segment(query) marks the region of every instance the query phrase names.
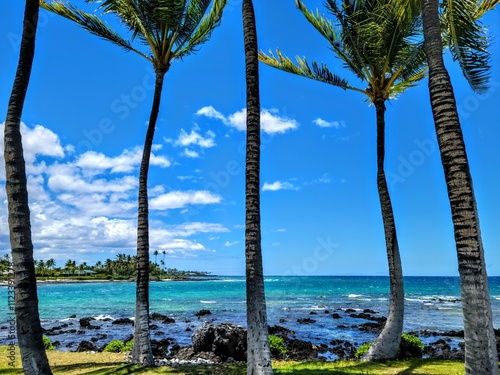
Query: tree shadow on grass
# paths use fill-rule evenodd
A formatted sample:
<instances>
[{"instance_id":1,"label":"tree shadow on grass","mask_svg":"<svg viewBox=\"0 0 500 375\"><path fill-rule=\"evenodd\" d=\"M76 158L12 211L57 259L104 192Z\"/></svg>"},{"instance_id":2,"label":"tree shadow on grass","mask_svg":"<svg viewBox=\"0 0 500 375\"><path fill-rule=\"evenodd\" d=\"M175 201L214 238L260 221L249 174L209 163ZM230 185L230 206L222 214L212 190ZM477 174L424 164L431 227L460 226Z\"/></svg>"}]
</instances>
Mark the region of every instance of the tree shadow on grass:
<instances>
[{"instance_id":1,"label":"tree shadow on grass","mask_svg":"<svg viewBox=\"0 0 500 375\"><path fill-rule=\"evenodd\" d=\"M291 374L304 375L322 375L326 374L339 375L361 375L378 374L409 375L413 374L426 375L435 375L436 373L431 369L426 372L422 372L422 368L434 364L428 360L414 360L410 361L390 361L368 362L356 362L352 361L338 364L335 369L323 367L316 362L307 362L292 364L283 368L278 368L273 371L277 375ZM443 366L440 374L444 374L448 375L459 374L459 372L447 373ZM443 365L443 361L435 361L436 368Z\"/></svg>"},{"instance_id":2,"label":"tree shadow on grass","mask_svg":"<svg viewBox=\"0 0 500 375\"><path fill-rule=\"evenodd\" d=\"M118 364L115 362L104 363L86 362L84 363L78 363L69 365L51 366L53 372L59 375L69 374L90 375L119 375L150 374L173 374L196 375L241 375L246 373L246 368L243 366L194 366L172 367L165 366L151 367L144 367L128 363Z\"/></svg>"}]
</instances>

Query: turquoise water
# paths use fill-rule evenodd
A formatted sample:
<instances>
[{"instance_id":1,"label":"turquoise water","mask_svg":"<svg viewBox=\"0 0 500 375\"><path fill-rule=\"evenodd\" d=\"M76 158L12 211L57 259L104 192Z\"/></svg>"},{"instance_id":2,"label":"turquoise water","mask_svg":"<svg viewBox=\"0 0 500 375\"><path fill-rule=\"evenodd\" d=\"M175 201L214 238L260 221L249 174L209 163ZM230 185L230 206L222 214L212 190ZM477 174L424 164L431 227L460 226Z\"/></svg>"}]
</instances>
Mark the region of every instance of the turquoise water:
<instances>
[{"instance_id":1,"label":"turquoise water","mask_svg":"<svg viewBox=\"0 0 500 375\"><path fill-rule=\"evenodd\" d=\"M372 340L375 335L350 327L367 321L352 318L344 314L341 319L333 320L331 314L337 309L351 308L360 311L367 309L378 310L382 316L387 312L389 282L387 277L279 277L265 278L268 318L270 325L279 324L297 332L297 337L318 342L328 342L334 339L344 339L357 342ZM191 332L206 321L229 322L246 326L244 277L218 277L210 280L178 282L152 282L150 286L150 310L175 318L176 324L160 325L152 331L153 338L164 335L176 338L181 345L189 345ZM134 314L135 294L135 284L128 282L105 282L80 284L42 284L38 285L40 315L43 327L48 328L65 323L79 329L78 319L84 317L96 317L101 328L98 333L107 335L105 342L116 338L123 339L133 332L130 326L113 326L110 322L117 318L132 318ZM405 331L417 331L426 329L435 331L458 330L463 329L461 310L459 282L458 277L405 277ZM97 330L70 334L64 334L51 337L62 342L61 349L72 349L79 341L97 336ZM500 327L500 278L494 277L489 281L495 327ZM1 311L7 311L7 287L1 287L0 291ZM209 309L213 314L198 319L193 314L202 309ZM317 323L305 325L296 323L298 318L313 318ZM7 313L0 315L0 326L6 326ZM6 329L0 329L0 344L6 337ZM74 313L78 318L69 318Z\"/></svg>"}]
</instances>

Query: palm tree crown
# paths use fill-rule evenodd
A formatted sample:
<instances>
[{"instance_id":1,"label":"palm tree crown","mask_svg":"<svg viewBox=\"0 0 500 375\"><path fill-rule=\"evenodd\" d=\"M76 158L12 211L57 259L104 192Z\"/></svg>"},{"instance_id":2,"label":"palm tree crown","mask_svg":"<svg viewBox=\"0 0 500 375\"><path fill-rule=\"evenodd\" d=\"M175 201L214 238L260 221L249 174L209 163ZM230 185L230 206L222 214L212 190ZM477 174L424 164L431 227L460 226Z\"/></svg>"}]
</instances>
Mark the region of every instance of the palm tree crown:
<instances>
[{"instance_id":1,"label":"palm tree crown","mask_svg":"<svg viewBox=\"0 0 500 375\"><path fill-rule=\"evenodd\" d=\"M335 24L318 11L314 13L306 9L301 1L297 0L296 5L308 20L328 41L335 56L343 62L343 66L369 85L366 89L351 85L348 80L333 73L326 64L314 61L310 65L304 57L296 57L296 64L277 49L276 54L260 52L259 59L266 64L285 71L336 86L346 90L358 91L366 95L371 103L380 98L385 100L395 97L425 77L426 65L421 34L420 20L415 11L412 17L401 15L407 10L403 1L364 1L344 2L340 8L334 0L327 0L326 5L329 12L336 20Z\"/></svg>"},{"instance_id":2,"label":"palm tree crown","mask_svg":"<svg viewBox=\"0 0 500 375\"><path fill-rule=\"evenodd\" d=\"M90 32L123 48L128 51L132 51L142 56L152 63L156 72L166 72L170 67L172 60L182 58L197 51L198 47L208 40L214 28L219 25L226 0L106 0L102 1L94 0L87 0L88 3L98 3L103 14L111 13L117 16L120 21L131 33L128 39L123 37L106 22L101 20L98 16L84 12L72 5L56 1L49 4L45 0L41 0L40 6L75 22Z\"/></svg>"}]
</instances>

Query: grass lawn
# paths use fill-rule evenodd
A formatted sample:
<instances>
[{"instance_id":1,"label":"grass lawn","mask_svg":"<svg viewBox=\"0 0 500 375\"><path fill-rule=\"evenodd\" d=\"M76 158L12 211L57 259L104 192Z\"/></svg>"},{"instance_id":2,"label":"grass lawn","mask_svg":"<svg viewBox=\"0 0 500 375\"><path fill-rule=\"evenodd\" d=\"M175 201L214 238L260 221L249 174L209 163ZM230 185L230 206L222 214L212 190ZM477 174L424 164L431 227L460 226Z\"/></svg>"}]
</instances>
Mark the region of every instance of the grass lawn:
<instances>
[{"instance_id":1,"label":"grass lawn","mask_svg":"<svg viewBox=\"0 0 500 375\"><path fill-rule=\"evenodd\" d=\"M75 353L55 351L48 351L48 357L54 375L116 375L135 374L139 375L170 374L201 375L205 374L222 375L242 375L246 374L245 366L206 366L164 367L146 368L129 364L124 362L124 353ZM281 361L273 363L274 374L320 375L325 374L350 375L363 375L367 374L380 375L408 375L412 374L427 375L452 375L465 374L463 362L428 360L413 360L411 361L393 361L381 363L372 362L367 363L352 361L332 362L328 363L322 362L289 362ZM19 351L16 352L16 362L14 367L9 366L10 359L7 347L3 346L0 350L0 374L23 375Z\"/></svg>"}]
</instances>

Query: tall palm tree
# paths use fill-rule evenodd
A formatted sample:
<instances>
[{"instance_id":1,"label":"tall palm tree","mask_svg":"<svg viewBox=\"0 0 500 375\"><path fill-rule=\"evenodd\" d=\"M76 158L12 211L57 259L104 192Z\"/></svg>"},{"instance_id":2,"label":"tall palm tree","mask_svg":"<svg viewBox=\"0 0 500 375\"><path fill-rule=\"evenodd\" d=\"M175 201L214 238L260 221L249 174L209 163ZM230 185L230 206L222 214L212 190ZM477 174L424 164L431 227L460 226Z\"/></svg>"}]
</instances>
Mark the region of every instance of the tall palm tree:
<instances>
[{"instance_id":1,"label":"tall palm tree","mask_svg":"<svg viewBox=\"0 0 500 375\"><path fill-rule=\"evenodd\" d=\"M51 258L47 260L45 265L48 270L50 271L54 268L56 263L54 259L52 258ZM50 275L50 272L49 273Z\"/></svg>"},{"instance_id":2,"label":"tall palm tree","mask_svg":"<svg viewBox=\"0 0 500 375\"><path fill-rule=\"evenodd\" d=\"M377 184L384 228L390 280L390 297L388 319L382 331L363 359L368 360L394 358L398 351L403 327L404 311L404 295L403 276L393 210L384 169L385 151L385 102L401 93L414 85L425 76L426 69L422 43L418 39L420 28L418 8L410 8L405 2L393 0L353 1L344 1L339 6L335 0L327 0L326 5L329 12L336 19L334 23L318 12L308 11L302 1L297 0L296 5L306 18L328 41L336 57L342 61L347 69L364 82L368 84L367 88L353 86L345 79L334 73L324 64L312 63L312 69L305 58L296 57L296 65L278 49L276 57L272 52L268 55L260 51L259 57L261 61L273 67L335 86L343 89L356 91L364 94L375 108L377 135Z\"/></svg>"},{"instance_id":3,"label":"tall palm tree","mask_svg":"<svg viewBox=\"0 0 500 375\"><path fill-rule=\"evenodd\" d=\"M137 278L134 344L132 359L134 363L150 366L154 365L150 341L149 324L149 222L147 185L151 151L159 110L164 77L170 67L173 60L182 58L195 52L198 47L209 39L212 31L220 22L226 0L86 0L91 3L100 3L99 8L105 13L113 13L132 34L130 40L125 39L97 16L82 11L72 5L55 2L49 4L41 0L41 6L71 20L92 33L125 49L136 53L148 60L154 67L156 77L153 102L145 139L140 169L138 200L137 263Z\"/></svg>"},{"instance_id":4,"label":"tall palm tree","mask_svg":"<svg viewBox=\"0 0 500 375\"><path fill-rule=\"evenodd\" d=\"M260 192L260 102L258 56L258 48L254 8L252 0L243 0L242 6L246 76L247 133L246 148L246 210L245 233L246 273L247 321L247 375L273 374L268 336L268 329L264 286L261 239Z\"/></svg>"},{"instance_id":5,"label":"tall palm tree","mask_svg":"<svg viewBox=\"0 0 500 375\"><path fill-rule=\"evenodd\" d=\"M159 253L158 249L157 251L156 249L153 253L155 257L155 271L157 272L158 267L157 262L157 257Z\"/></svg>"},{"instance_id":6,"label":"tall palm tree","mask_svg":"<svg viewBox=\"0 0 500 375\"><path fill-rule=\"evenodd\" d=\"M464 321L465 367L467 374L482 375L498 374L498 360L486 268L477 208L469 165L451 80L443 62L442 41L442 34L438 9L438 0L421 0L426 55L429 67L429 84L430 99L452 215L458 260ZM459 61L463 72L473 89L478 92L484 91L487 87L489 67L488 39L478 20L488 10L493 8L499 1L484 1L446 0L443 14L445 38L455 59Z\"/></svg>"},{"instance_id":7,"label":"tall palm tree","mask_svg":"<svg viewBox=\"0 0 500 375\"><path fill-rule=\"evenodd\" d=\"M12 258L12 266L14 273L15 310L18 343L20 350L22 363L25 374L35 374L48 375L52 374L45 351L42 339L42 330L39 318L37 289L33 256L33 245L31 237L30 212L28 201L28 194L20 124L25 98L29 83L35 51L35 42L38 19L39 7L38 0L27 0L24 13L23 28L19 60L11 95L9 100L4 132L4 152L6 175L6 190L8 205L8 217Z\"/></svg>"}]
</instances>

